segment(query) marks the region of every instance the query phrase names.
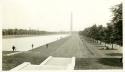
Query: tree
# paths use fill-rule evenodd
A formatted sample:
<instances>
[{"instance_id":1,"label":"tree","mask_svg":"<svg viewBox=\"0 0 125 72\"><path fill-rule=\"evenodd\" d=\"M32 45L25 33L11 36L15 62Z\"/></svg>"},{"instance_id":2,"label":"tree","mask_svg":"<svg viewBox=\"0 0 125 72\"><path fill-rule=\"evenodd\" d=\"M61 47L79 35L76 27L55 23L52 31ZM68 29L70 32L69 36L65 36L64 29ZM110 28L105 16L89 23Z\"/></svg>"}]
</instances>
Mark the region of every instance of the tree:
<instances>
[{"instance_id":1,"label":"tree","mask_svg":"<svg viewBox=\"0 0 125 72\"><path fill-rule=\"evenodd\" d=\"M113 48L113 44L117 44L122 46L123 45L122 40L123 42L123 38L122 31L123 33L122 28L123 30L122 25L122 21L123 19L122 14L123 16L122 11L122 4L123 3L119 4L113 7L112 10L113 15L112 19L110 23L107 23L107 27L103 27L102 25L96 26L96 24L92 26L87 28L80 32L80 34L82 34L93 39L93 41L97 40L98 41L99 40L105 42L105 47L107 42L108 43L112 44L112 50Z\"/></svg>"},{"instance_id":2,"label":"tree","mask_svg":"<svg viewBox=\"0 0 125 72\"><path fill-rule=\"evenodd\" d=\"M122 14L123 16L122 11L122 3L118 5L117 5L112 8L113 16L113 18L111 22L114 24L114 39L116 44L122 45L123 43L122 42L123 38L123 34L121 33L123 33L122 28L123 30L122 25L122 21L123 19Z\"/></svg>"}]
</instances>

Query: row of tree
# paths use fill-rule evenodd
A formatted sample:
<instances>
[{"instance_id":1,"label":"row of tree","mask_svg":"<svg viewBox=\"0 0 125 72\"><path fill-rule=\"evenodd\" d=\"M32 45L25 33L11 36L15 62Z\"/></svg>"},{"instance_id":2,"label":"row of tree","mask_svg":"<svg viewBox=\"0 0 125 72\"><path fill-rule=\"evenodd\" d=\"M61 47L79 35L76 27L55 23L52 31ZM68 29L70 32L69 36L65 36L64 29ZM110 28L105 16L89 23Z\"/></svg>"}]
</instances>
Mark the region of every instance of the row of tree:
<instances>
[{"instance_id":1,"label":"row of tree","mask_svg":"<svg viewBox=\"0 0 125 72\"><path fill-rule=\"evenodd\" d=\"M79 34L84 35L93 39L97 41L97 42L100 41L107 43L116 44L121 45L122 47L123 43L122 40L123 42L123 38L122 31L123 33L122 26L122 4L122 3L115 6L111 9L113 14L113 15L112 19L110 23L107 23L107 27L103 27L102 25L97 26L96 24L90 27L85 29L82 31L79 32L81 33Z\"/></svg>"},{"instance_id":2,"label":"row of tree","mask_svg":"<svg viewBox=\"0 0 125 72\"><path fill-rule=\"evenodd\" d=\"M63 34L68 32L50 32L46 31L34 30L30 29L32 30L20 29L3 29L2 31L2 35L35 35L48 34Z\"/></svg>"},{"instance_id":3,"label":"row of tree","mask_svg":"<svg viewBox=\"0 0 125 72\"><path fill-rule=\"evenodd\" d=\"M27 35L38 34L36 35L41 34L46 34L48 32L44 31L32 30L20 29L3 29L2 32L3 35Z\"/></svg>"}]
</instances>

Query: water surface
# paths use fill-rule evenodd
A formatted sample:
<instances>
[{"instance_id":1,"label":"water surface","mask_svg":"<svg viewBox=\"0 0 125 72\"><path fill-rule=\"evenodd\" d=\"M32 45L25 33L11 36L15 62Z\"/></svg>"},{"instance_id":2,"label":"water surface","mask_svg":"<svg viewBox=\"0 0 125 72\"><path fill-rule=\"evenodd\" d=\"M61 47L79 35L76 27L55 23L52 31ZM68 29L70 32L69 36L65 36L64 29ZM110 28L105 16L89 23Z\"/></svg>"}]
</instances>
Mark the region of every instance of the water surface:
<instances>
[{"instance_id":1,"label":"water surface","mask_svg":"<svg viewBox=\"0 0 125 72\"><path fill-rule=\"evenodd\" d=\"M32 43L34 46L34 48L41 46L46 44L60 39L66 37L70 35L66 34L62 34L60 35L54 35L40 36L35 36L27 37L13 38L2 39L2 50L5 51L12 51L12 46L14 45L16 47L16 51L26 51L32 49Z\"/></svg>"}]
</instances>

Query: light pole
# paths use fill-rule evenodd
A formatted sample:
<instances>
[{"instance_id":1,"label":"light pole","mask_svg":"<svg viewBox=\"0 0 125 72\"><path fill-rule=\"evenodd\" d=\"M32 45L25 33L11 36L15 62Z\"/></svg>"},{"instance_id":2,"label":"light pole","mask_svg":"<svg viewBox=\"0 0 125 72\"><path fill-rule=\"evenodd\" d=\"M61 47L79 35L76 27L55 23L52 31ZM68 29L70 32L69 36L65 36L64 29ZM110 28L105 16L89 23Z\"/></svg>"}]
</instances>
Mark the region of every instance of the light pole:
<instances>
[{"instance_id":1,"label":"light pole","mask_svg":"<svg viewBox=\"0 0 125 72\"><path fill-rule=\"evenodd\" d=\"M110 42L112 45L112 50L113 48L113 34L110 38Z\"/></svg>"}]
</instances>

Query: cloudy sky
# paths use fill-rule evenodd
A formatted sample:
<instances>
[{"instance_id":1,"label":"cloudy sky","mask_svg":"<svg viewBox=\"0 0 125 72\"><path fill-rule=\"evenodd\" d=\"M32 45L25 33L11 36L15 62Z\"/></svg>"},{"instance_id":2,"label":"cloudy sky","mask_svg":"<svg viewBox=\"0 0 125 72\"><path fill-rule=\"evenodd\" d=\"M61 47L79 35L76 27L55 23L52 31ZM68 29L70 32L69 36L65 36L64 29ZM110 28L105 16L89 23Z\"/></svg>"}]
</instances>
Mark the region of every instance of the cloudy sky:
<instances>
[{"instance_id":1,"label":"cloudy sky","mask_svg":"<svg viewBox=\"0 0 125 72\"><path fill-rule=\"evenodd\" d=\"M82 30L87 27L91 26L94 24L100 25L101 24L105 26L107 25L105 24L111 20L112 13L111 12L112 5L113 6L122 2L122 0L3 0L3 21L2 28L6 29L9 28L30 29L28 28L35 29L50 31L69 31L70 29L70 16L72 11L73 26L73 30L77 31Z\"/></svg>"}]
</instances>

